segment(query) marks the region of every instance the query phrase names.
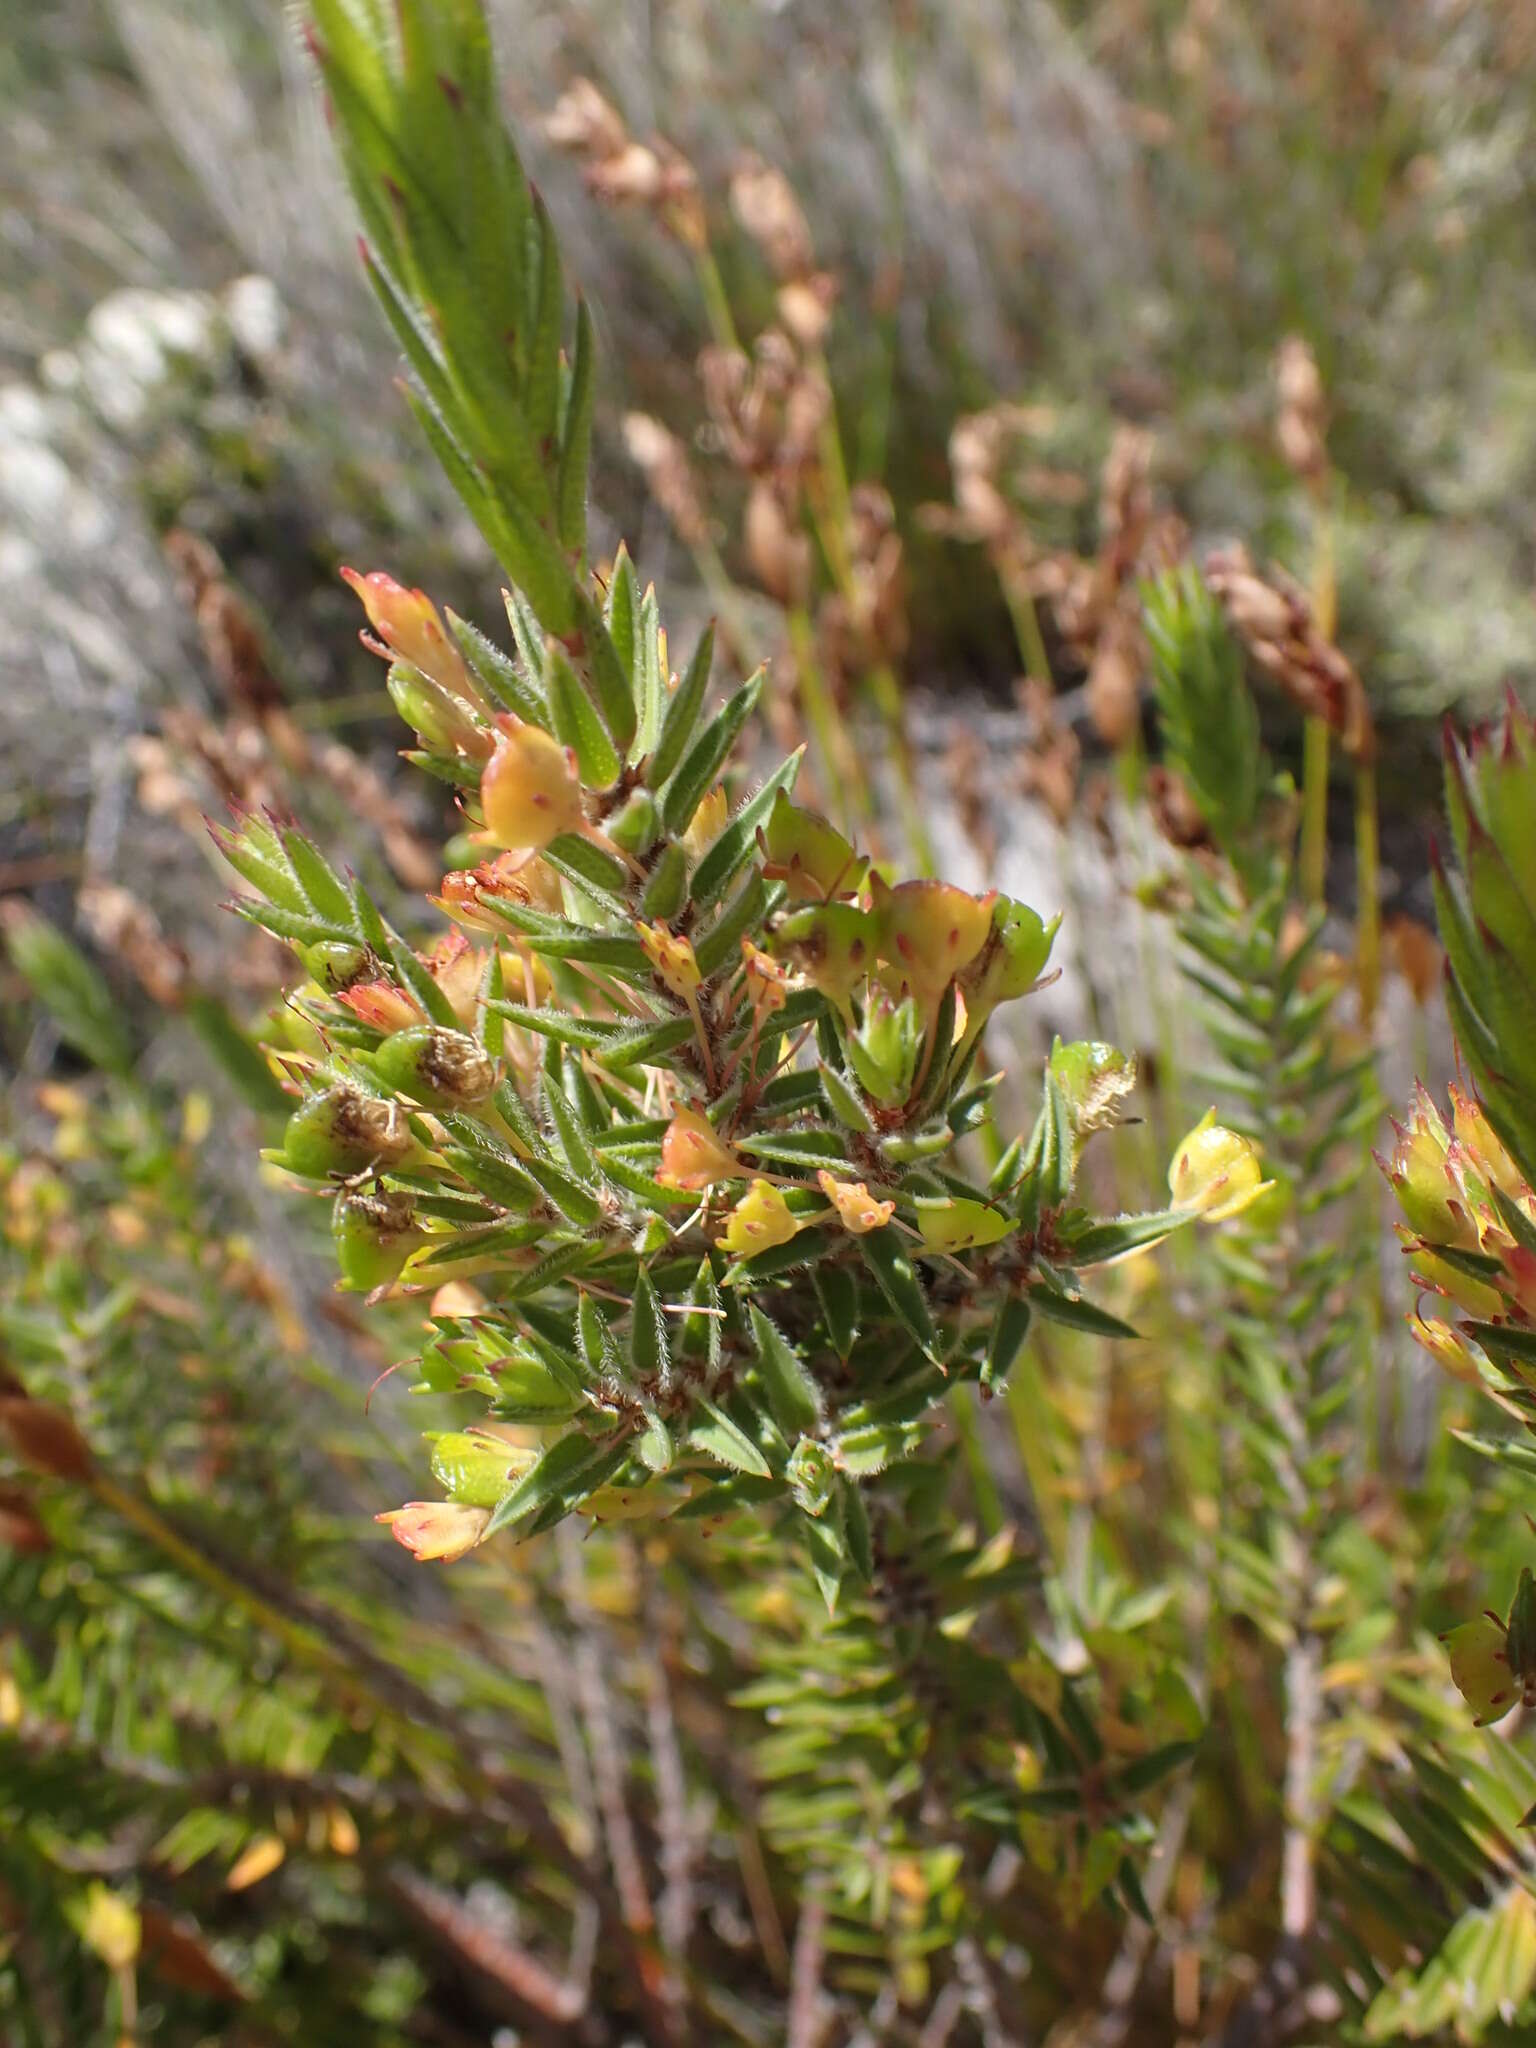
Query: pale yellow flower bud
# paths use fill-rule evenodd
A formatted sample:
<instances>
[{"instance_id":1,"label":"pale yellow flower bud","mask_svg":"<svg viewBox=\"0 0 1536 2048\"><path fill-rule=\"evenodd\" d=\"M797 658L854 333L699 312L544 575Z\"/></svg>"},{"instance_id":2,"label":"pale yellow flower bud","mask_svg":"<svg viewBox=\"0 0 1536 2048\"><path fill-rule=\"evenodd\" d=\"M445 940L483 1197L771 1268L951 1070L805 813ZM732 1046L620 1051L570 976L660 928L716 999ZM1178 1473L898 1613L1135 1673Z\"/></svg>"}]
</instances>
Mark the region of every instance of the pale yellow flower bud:
<instances>
[{"instance_id":1,"label":"pale yellow flower bud","mask_svg":"<svg viewBox=\"0 0 1536 2048\"><path fill-rule=\"evenodd\" d=\"M563 832L579 830L584 823L580 785L573 753L539 727L505 714L498 722L501 737L481 779L481 800L490 837L500 846L539 853Z\"/></svg>"},{"instance_id":2,"label":"pale yellow flower bud","mask_svg":"<svg viewBox=\"0 0 1536 2048\"><path fill-rule=\"evenodd\" d=\"M702 1111L683 1105L676 1110L662 1144L660 1171L657 1177L663 1185L687 1191L699 1191L719 1181L746 1177L741 1161L718 1136Z\"/></svg>"},{"instance_id":3,"label":"pale yellow flower bud","mask_svg":"<svg viewBox=\"0 0 1536 2048\"><path fill-rule=\"evenodd\" d=\"M748 1257L788 1241L796 1235L801 1222L790 1210L783 1194L768 1181L756 1178L727 1219L724 1234L716 1240L717 1247L739 1257Z\"/></svg>"},{"instance_id":4,"label":"pale yellow flower bud","mask_svg":"<svg viewBox=\"0 0 1536 2048\"><path fill-rule=\"evenodd\" d=\"M1213 1223L1238 1216L1275 1183L1264 1180L1258 1151L1249 1139L1217 1123L1213 1107L1180 1143L1169 1171L1169 1187L1175 1206L1197 1212Z\"/></svg>"},{"instance_id":5,"label":"pale yellow flower bud","mask_svg":"<svg viewBox=\"0 0 1536 2048\"><path fill-rule=\"evenodd\" d=\"M490 1516L490 1509L449 1501L413 1502L374 1517L391 1528L394 1537L420 1561L455 1561L477 1545L483 1538Z\"/></svg>"},{"instance_id":6,"label":"pale yellow flower bud","mask_svg":"<svg viewBox=\"0 0 1536 2048\"><path fill-rule=\"evenodd\" d=\"M895 1206L892 1200L879 1201L872 1198L866 1184L839 1181L825 1169L818 1171L818 1182L822 1192L833 1205L846 1229L857 1236L888 1225Z\"/></svg>"}]
</instances>

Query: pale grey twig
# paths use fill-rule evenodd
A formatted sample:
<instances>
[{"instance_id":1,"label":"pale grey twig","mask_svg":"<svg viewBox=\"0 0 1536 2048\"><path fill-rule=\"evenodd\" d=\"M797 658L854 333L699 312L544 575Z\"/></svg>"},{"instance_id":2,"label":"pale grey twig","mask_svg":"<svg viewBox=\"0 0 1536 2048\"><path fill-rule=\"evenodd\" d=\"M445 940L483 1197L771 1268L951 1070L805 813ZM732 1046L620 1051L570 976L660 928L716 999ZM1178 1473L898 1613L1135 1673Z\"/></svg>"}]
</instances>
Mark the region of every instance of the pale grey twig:
<instances>
[{"instance_id":1,"label":"pale grey twig","mask_svg":"<svg viewBox=\"0 0 1536 2048\"><path fill-rule=\"evenodd\" d=\"M792 1951L790 1995L786 2031L786 2048L816 2048L823 2034L824 2005L822 1975L827 1912L824 1896L813 1881L805 1891Z\"/></svg>"}]
</instances>

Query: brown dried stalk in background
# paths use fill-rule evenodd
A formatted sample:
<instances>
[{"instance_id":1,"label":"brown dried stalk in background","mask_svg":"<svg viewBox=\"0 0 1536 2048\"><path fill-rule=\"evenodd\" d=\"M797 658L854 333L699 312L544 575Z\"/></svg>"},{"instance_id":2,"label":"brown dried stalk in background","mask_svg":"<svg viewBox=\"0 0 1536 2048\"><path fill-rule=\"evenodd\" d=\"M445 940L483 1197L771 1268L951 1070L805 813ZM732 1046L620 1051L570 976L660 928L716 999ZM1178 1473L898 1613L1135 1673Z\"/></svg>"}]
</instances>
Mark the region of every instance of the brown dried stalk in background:
<instances>
[{"instance_id":1,"label":"brown dried stalk in background","mask_svg":"<svg viewBox=\"0 0 1536 2048\"><path fill-rule=\"evenodd\" d=\"M222 800L239 808L291 810L291 784L313 779L329 787L348 810L376 832L397 879L410 889L427 889L440 876L441 862L380 776L353 750L333 738L312 739L292 718L267 651L266 639L242 596L227 580L218 555L206 540L178 527L166 537L165 549L197 627L205 656L228 709L223 723L184 711L166 715L158 738L141 738L134 747L146 809L170 815L200 833L203 810L185 776L193 762L211 776Z\"/></svg>"},{"instance_id":2,"label":"brown dried stalk in background","mask_svg":"<svg viewBox=\"0 0 1536 2048\"><path fill-rule=\"evenodd\" d=\"M1257 665L1273 679L1304 715L1321 719L1355 762L1369 762L1375 754L1375 736L1368 701L1355 669L1319 628L1307 593L1286 571L1272 564L1267 578L1259 576L1245 547L1239 544L1210 552L1205 561L1205 580L1221 604L1230 625Z\"/></svg>"}]
</instances>

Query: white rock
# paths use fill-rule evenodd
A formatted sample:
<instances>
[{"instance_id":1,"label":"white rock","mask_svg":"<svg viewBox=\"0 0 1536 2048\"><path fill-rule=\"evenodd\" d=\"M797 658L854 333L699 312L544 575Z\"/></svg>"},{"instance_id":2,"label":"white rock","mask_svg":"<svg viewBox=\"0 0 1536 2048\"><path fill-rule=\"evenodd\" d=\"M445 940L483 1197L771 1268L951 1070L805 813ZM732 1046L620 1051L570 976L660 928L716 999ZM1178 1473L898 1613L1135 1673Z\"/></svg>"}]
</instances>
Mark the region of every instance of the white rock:
<instances>
[{"instance_id":1,"label":"white rock","mask_svg":"<svg viewBox=\"0 0 1536 2048\"><path fill-rule=\"evenodd\" d=\"M40 572L42 564L41 551L30 541L17 532L0 528L0 589L11 588L22 589Z\"/></svg>"},{"instance_id":2,"label":"white rock","mask_svg":"<svg viewBox=\"0 0 1536 2048\"><path fill-rule=\"evenodd\" d=\"M49 409L41 394L32 386L19 380L0 387L0 449L15 441L43 442L49 438L51 423Z\"/></svg>"},{"instance_id":3,"label":"white rock","mask_svg":"<svg viewBox=\"0 0 1536 2048\"><path fill-rule=\"evenodd\" d=\"M0 443L0 501L23 526L41 530L60 528L68 517L73 488L69 468L53 450L39 442L19 438Z\"/></svg>"},{"instance_id":4,"label":"white rock","mask_svg":"<svg viewBox=\"0 0 1536 2048\"><path fill-rule=\"evenodd\" d=\"M53 349L44 354L38 365L38 374L43 384L52 391L67 393L77 389L81 381L81 367L78 355L71 350Z\"/></svg>"},{"instance_id":5,"label":"white rock","mask_svg":"<svg viewBox=\"0 0 1536 2048\"><path fill-rule=\"evenodd\" d=\"M82 372L91 399L112 423L129 427L142 417L152 392L172 375L178 362L213 363L219 354L225 331L216 306L206 295L190 291L155 292L127 287L100 300L87 317Z\"/></svg>"},{"instance_id":6,"label":"white rock","mask_svg":"<svg viewBox=\"0 0 1536 2048\"><path fill-rule=\"evenodd\" d=\"M277 287L269 277L252 272L229 283L222 295L223 312L236 347L257 364L274 355L281 346L287 323L286 309Z\"/></svg>"}]
</instances>

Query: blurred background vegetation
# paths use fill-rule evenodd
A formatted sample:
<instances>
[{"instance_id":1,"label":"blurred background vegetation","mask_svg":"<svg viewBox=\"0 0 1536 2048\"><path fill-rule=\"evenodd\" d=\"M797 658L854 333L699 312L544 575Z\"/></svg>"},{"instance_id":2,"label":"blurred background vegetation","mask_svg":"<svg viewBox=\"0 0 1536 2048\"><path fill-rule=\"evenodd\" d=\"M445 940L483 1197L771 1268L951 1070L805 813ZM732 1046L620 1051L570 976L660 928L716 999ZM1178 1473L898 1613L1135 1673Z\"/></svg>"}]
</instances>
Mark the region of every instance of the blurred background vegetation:
<instances>
[{"instance_id":1,"label":"blurred background vegetation","mask_svg":"<svg viewBox=\"0 0 1536 2048\"><path fill-rule=\"evenodd\" d=\"M1042 545L1092 550L1098 475L1118 422L1152 428L1157 489L1202 542L1233 533L1306 573L1309 496L1275 446L1275 353L1286 334L1306 338L1327 389L1341 631L1388 731L1387 812L1418 812L1427 725L1448 707L1485 712L1501 684L1536 670L1529 507L1535 470L1530 134L1536 71L1530 10L1419 0L1240 8L1207 0L1109 0L1093 5L622 6L496 6L512 113L596 314L607 366L598 468L604 519L674 588L693 569L626 456L621 420L632 407L662 420L702 464L706 528L731 577L751 590L740 498L694 367L710 325L695 269L678 238L594 197L541 129L572 79L590 76L641 139L660 134L690 162L725 293L749 337L773 311L773 280L730 198L746 152L786 173L837 301L824 341L849 474L885 485L904 552L903 688L928 701L976 690L1006 702L1019 661L1005 604L980 552L933 531L921 508L951 496L947 443L958 419L1004 400L1025 406L1027 432L1006 454L1004 489ZM386 559L456 602L485 594L485 556L416 451L384 341L366 314L346 215L294 29L276 0L223 0L195 11L147 0L16 9L0 35L8 123L0 142L1 604L17 684L1 711L9 761L26 739L33 766L2 820L12 859L69 859L88 823L94 859L117 851L126 738L158 703L199 699L194 631L156 544L174 526L213 544L306 721L376 751L389 746L385 697L350 635L338 561ZM127 835L129 862L155 859L141 828Z\"/></svg>"}]
</instances>

